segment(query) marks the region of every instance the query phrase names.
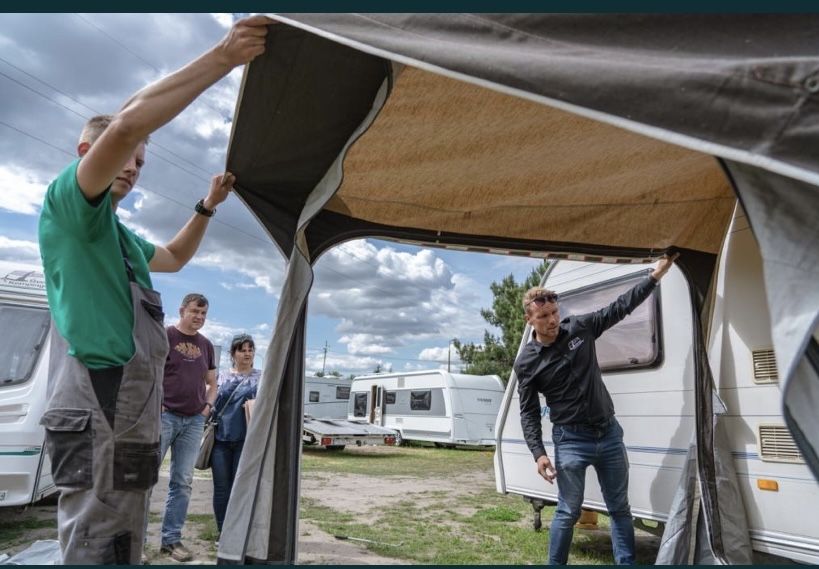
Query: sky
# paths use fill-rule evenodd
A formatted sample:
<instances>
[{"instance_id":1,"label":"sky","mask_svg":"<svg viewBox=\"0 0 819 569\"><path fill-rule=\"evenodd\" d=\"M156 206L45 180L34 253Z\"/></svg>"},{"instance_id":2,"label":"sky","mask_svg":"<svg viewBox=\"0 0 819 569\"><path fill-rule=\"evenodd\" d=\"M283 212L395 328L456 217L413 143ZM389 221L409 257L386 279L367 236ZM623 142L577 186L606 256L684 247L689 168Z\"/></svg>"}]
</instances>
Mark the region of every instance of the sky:
<instances>
[{"instance_id":1,"label":"sky","mask_svg":"<svg viewBox=\"0 0 819 569\"><path fill-rule=\"evenodd\" d=\"M39 268L37 222L47 185L76 155L77 137L89 116L116 112L133 92L190 62L222 38L233 21L232 14L65 14L4 14L0 21L0 262ZM512 273L519 281L538 265L537 260L425 248L371 239L349 241L325 253L316 263L316 277L308 304L306 370L360 375L380 368L397 372L446 367L451 340L481 343L485 330L497 333L480 315L480 309L492 307L490 284ZM229 366L225 352L232 336L240 332L251 333L257 344L256 366L261 366L271 335L286 263L264 230L235 195L218 208L196 256L180 273L154 274L153 283L163 296L168 325L175 323L180 300L187 292L203 292L210 300L208 320L202 331L215 345L224 346L221 367ZM140 181L118 208L119 219L142 236L161 245L169 241L191 215L195 202L206 195L211 176L223 171L242 71L239 67L208 90L175 119L152 135ZM450 351L452 371L461 369L454 347Z\"/></svg>"}]
</instances>

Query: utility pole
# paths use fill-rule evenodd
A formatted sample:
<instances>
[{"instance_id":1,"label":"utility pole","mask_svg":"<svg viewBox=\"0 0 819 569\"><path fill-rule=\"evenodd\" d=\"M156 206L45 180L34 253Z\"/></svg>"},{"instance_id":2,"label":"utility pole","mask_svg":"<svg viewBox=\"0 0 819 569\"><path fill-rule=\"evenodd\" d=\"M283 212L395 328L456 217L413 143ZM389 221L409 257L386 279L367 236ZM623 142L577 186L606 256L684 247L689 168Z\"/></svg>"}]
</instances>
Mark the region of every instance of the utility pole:
<instances>
[{"instance_id":1,"label":"utility pole","mask_svg":"<svg viewBox=\"0 0 819 569\"><path fill-rule=\"evenodd\" d=\"M451 348L452 340L450 339L448 343L448 352L447 369L448 373L451 372Z\"/></svg>"},{"instance_id":2,"label":"utility pole","mask_svg":"<svg viewBox=\"0 0 819 569\"><path fill-rule=\"evenodd\" d=\"M322 375L324 375L325 371L326 359L328 348L328 343L329 342L325 341L325 346L323 350L324 354L323 354Z\"/></svg>"}]
</instances>

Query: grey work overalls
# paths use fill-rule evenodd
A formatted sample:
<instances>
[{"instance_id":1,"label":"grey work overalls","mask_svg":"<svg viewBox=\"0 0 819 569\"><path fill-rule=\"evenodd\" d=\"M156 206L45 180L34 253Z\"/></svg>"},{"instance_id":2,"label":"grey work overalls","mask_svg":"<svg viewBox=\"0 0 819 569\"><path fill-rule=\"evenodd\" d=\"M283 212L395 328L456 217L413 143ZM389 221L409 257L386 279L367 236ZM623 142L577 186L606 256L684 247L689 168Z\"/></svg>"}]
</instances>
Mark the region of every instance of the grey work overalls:
<instances>
[{"instance_id":1,"label":"grey work overalls","mask_svg":"<svg viewBox=\"0 0 819 569\"><path fill-rule=\"evenodd\" d=\"M58 529L64 564L139 564L143 545L144 523L150 490L157 481L159 466L163 367L169 349L159 293L136 284L126 258L128 268L134 317L133 335L135 354L125 365L103 370L89 370L77 359L67 354L68 345L52 323L48 408L40 421L46 430L46 445L51 461L54 481L61 492L58 507Z\"/></svg>"}]
</instances>

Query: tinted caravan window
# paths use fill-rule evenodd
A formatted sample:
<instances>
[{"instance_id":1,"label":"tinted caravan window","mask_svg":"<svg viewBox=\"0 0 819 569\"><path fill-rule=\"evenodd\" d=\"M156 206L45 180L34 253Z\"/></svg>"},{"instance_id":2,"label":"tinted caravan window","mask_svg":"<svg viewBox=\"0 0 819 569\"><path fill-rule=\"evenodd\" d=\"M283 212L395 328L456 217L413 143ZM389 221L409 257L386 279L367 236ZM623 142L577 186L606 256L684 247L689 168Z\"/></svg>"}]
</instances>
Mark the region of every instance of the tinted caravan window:
<instances>
[{"instance_id":1,"label":"tinted caravan window","mask_svg":"<svg viewBox=\"0 0 819 569\"><path fill-rule=\"evenodd\" d=\"M0 387L18 384L26 381L30 378L43 346L50 323L50 315L46 309L0 304L0 330L3 336L3 341L0 345Z\"/></svg>"},{"instance_id":2,"label":"tinted caravan window","mask_svg":"<svg viewBox=\"0 0 819 569\"><path fill-rule=\"evenodd\" d=\"M362 417L366 416L367 408L367 393L356 393L354 401L354 416L358 417Z\"/></svg>"},{"instance_id":3,"label":"tinted caravan window","mask_svg":"<svg viewBox=\"0 0 819 569\"><path fill-rule=\"evenodd\" d=\"M391 405L395 404L396 400L396 392L392 391L387 391L385 395L385 401L387 405Z\"/></svg>"},{"instance_id":4,"label":"tinted caravan window","mask_svg":"<svg viewBox=\"0 0 819 569\"><path fill-rule=\"evenodd\" d=\"M605 332L595 341L599 365L603 371L613 371L657 366L661 362L662 356L660 318L659 285L652 294L626 318ZM558 301L562 318L572 314L578 315L598 310L606 306L647 276L645 272L597 284L562 295Z\"/></svg>"},{"instance_id":5,"label":"tinted caravan window","mask_svg":"<svg viewBox=\"0 0 819 569\"><path fill-rule=\"evenodd\" d=\"M345 400L349 400L350 396L350 386L336 386L336 399Z\"/></svg>"},{"instance_id":6,"label":"tinted caravan window","mask_svg":"<svg viewBox=\"0 0 819 569\"><path fill-rule=\"evenodd\" d=\"M310 391L309 394L309 402L314 403L319 402L319 400L320 392L316 391Z\"/></svg>"},{"instance_id":7,"label":"tinted caravan window","mask_svg":"<svg viewBox=\"0 0 819 569\"><path fill-rule=\"evenodd\" d=\"M428 390L424 391L410 391L410 406L411 410L431 410L431 391Z\"/></svg>"}]
</instances>

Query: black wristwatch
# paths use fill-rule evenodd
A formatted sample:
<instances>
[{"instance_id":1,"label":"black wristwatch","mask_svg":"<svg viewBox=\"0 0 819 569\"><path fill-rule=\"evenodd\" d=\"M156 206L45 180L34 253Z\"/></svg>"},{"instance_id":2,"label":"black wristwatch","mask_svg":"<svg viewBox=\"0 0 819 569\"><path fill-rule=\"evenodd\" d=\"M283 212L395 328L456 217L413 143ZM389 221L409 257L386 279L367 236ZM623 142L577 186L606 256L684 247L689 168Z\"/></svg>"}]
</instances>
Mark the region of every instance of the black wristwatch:
<instances>
[{"instance_id":1,"label":"black wristwatch","mask_svg":"<svg viewBox=\"0 0 819 569\"><path fill-rule=\"evenodd\" d=\"M200 199L196 204L194 209L198 213L207 217L212 217L216 211L214 208L213 210L209 209L204 206L204 199Z\"/></svg>"}]
</instances>

